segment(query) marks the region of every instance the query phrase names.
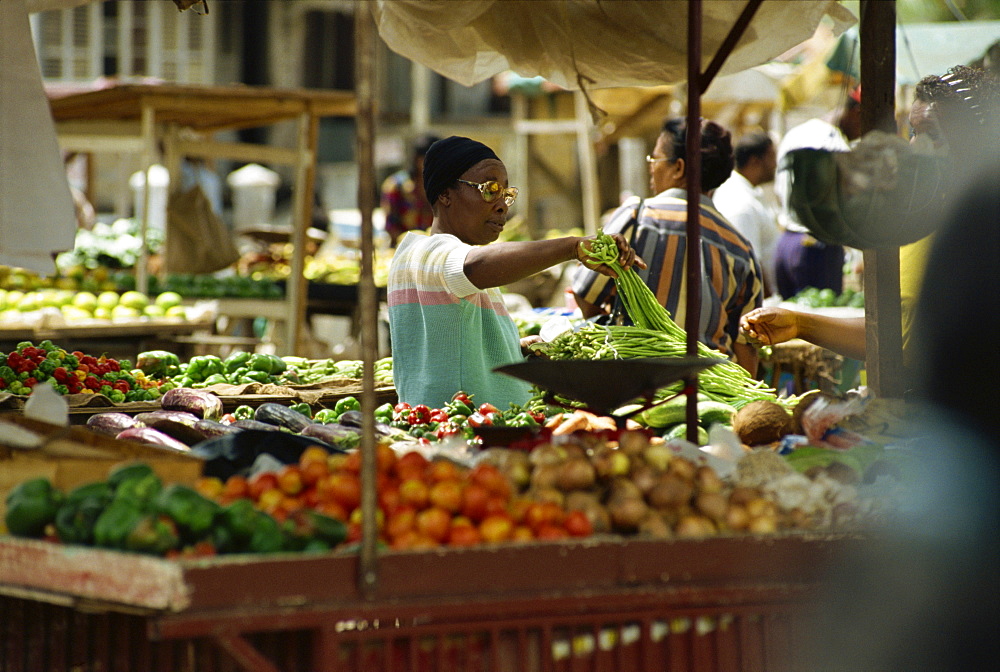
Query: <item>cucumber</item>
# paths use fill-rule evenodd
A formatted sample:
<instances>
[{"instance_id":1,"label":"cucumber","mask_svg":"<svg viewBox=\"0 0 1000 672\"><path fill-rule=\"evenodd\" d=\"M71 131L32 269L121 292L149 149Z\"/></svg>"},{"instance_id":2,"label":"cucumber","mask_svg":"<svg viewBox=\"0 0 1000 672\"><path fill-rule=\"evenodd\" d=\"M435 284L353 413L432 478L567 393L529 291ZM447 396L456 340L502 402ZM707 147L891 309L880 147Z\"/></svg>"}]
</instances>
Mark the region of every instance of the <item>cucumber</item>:
<instances>
[{"instance_id":1,"label":"cucumber","mask_svg":"<svg viewBox=\"0 0 1000 672\"><path fill-rule=\"evenodd\" d=\"M687 435L687 425L683 421L670 427L662 436L667 440L674 439L686 439ZM708 444L708 432L704 427L699 425L697 430L698 444L699 446Z\"/></svg>"},{"instance_id":2,"label":"cucumber","mask_svg":"<svg viewBox=\"0 0 1000 672\"><path fill-rule=\"evenodd\" d=\"M699 424L706 429L717 423L728 425L732 425L732 418L736 410L733 406L722 402L707 400L709 401L700 401L697 405L699 420Z\"/></svg>"}]
</instances>

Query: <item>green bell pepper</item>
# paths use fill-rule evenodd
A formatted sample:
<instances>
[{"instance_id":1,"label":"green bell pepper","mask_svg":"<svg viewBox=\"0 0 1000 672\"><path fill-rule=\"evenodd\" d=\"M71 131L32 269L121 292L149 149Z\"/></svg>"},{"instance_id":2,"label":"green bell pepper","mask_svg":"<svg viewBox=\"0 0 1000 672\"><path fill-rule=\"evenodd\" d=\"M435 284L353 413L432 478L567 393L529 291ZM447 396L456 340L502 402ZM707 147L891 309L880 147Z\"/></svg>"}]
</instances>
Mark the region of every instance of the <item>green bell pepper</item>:
<instances>
[{"instance_id":1,"label":"green bell pepper","mask_svg":"<svg viewBox=\"0 0 1000 672\"><path fill-rule=\"evenodd\" d=\"M124 480L114 490L114 500L129 500L142 510L147 512L163 488L162 480L154 472L143 476Z\"/></svg>"},{"instance_id":2,"label":"green bell pepper","mask_svg":"<svg viewBox=\"0 0 1000 672\"><path fill-rule=\"evenodd\" d=\"M236 407L233 412L233 415L236 420L249 419L253 419L255 412L254 408L248 405L244 404Z\"/></svg>"},{"instance_id":3,"label":"green bell pepper","mask_svg":"<svg viewBox=\"0 0 1000 672\"><path fill-rule=\"evenodd\" d=\"M332 409L321 409L311 418L316 422L327 424L338 422L338 414Z\"/></svg>"},{"instance_id":4,"label":"green bell pepper","mask_svg":"<svg viewBox=\"0 0 1000 672\"><path fill-rule=\"evenodd\" d=\"M269 515L262 513L256 523L248 545L248 550L257 553L273 553L285 550L288 542L280 523Z\"/></svg>"},{"instance_id":5,"label":"green bell pepper","mask_svg":"<svg viewBox=\"0 0 1000 672\"><path fill-rule=\"evenodd\" d=\"M290 404L290 409L299 413L310 419L313 419L313 416L311 407L308 403L302 402Z\"/></svg>"},{"instance_id":6,"label":"green bell pepper","mask_svg":"<svg viewBox=\"0 0 1000 672\"><path fill-rule=\"evenodd\" d=\"M40 537L44 535L46 526L53 522L64 497L62 492L55 488L47 478L41 477L22 482L6 497L6 506L5 523L8 530L12 535L27 537Z\"/></svg>"},{"instance_id":7,"label":"green bell pepper","mask_svg":"<svg viewBox=\"0 0 1000 672\"><path fill-rule=\"evenodd\" d=\"M136 363L136 367L144 372L147 376L158 377L166 377L172 375L177 372L180 366L180 362L178 356L171 352L163 350L153 350L140 353L137 358Z\"/></svg>"},{"instance_id":8,"label":"green bell pepper","mask_svg":"<svg viewBox=\"0 0 1000 672\"><path fill-rule=\"evenodd\" d=\"M374 414L376 421L381 423L388 424L392 422L394 409L391 403L386 402L375 409Z\"/></svg>"},{"instance_id":9,"label":"green bell pepper","mask_svg":"<svg viewBox=\"0 0 1000 672\"><path fill-rule=\"evenodd\" d=\"M111 503L113 495L111 488L106 482L97 482L79 486L68 494L57 512L54 523L58 537L63 543L91 545L94 541L94 527L97 520L106 507Z\"/></svg>"},{"instance_id":10,"label":"green bell pepper","mask_svg":"<svg viewBox=\"0 0 1000 672\"><path fill-rule=\"evenodd\" d=\"M134 524L124 540L124 550L159 555L163 555L168 551L179 546L179 536L176 524L166 515L145 514Z\"/></svg>"},{"instance_id":11,"label":"green bell pepper","mask_svg":"<svg viewBox=\"0 0 1000 672\"><path fill-rule=\"evenodd\" d=\"M284 528L289 540L289 546L294 550L305 550L310 543L317 540L323 542L322 546L313 548L313 550L323 550L334 547L342 543L346 539L347 529L345 523L335 518L322 514L310 509L304 508L292 512L285 521Z\"/></svg>"},{"instance_id":12,"label":"green bell pepper","mask_svg":"<svg viewBox=\"0 0 1000 672\"><path fill-rule=\"evenodd\" d=\"M338 416L349 410L360 410L360 402L353 396L347 396L340 399L335 403L334 410Z\"/></svg>"},{"instance_id":13,"label":"green bell pepper","mask_svg":"<svg viewBox=\"0 0 1000 672\"><path fill-rule=\"evenodd\" d=\"M128 499L114 500L107 506L97 519L93 528L94 542L97 546L118 549L123 549L126 539L131 531L145 515L132 500Z\"/></svg>"},{"instance_id":14,"label":"green bell pepper","mask_svg":"<svg viewBox=\"0 0 1000 672\"><path fill-rule=\"evenodd\" d=\"M224 374L220 373L216 373L209 376L203 381L203 385L207 386L219 384L229 384L230 382L229 378Z\"/></svg>"},{"instance_id":15,"label":"green bell pepper","mask_svg":"<svg viewBox=\"0 0 1000 672\"><path fill-rule=\"evenodd\" d=\"M167 515L174 520L183 536L196 539L202 537L211 529L215 517L220 510L219 504L205 497L192 488L182 484L171 484L160 492L155 501L154 508L156 512Z\"/></svg>"},{"instance_id":16,"label":"green bell pepper","mask_svg":"<svg viewBox=\"0 0 1000 672\"><path fill-rule=\"evenodd\" d=\"M244 372L238 379L241 384L264 383L268 383L272 381L271 374L263 371L249 369Z\"/></svg>"},{"instance_id":17,"label":"green bell pepper","mask_svg":"<svg viewBox=\"0 0 1000 672\"><path fill-rule=\"evenodd\" d=\"M224 361L226 373L230 374L234 372L238 369L246 366L252 355L252 353L243 351L233 351Z\"/></svg>"},{"instance_id":18,"label":"green bell pepper","mask_svg":"<svg viewBox=\"0 0 1000 672\"><path fill-rule=\"evenodd\" d=\"M147 463L143 462L132 462L115 467L109 471L107 478L107 483L113 491L122 483L128 480L144 477L155 473L151 466Z\"/></svg>"}]
</instances>

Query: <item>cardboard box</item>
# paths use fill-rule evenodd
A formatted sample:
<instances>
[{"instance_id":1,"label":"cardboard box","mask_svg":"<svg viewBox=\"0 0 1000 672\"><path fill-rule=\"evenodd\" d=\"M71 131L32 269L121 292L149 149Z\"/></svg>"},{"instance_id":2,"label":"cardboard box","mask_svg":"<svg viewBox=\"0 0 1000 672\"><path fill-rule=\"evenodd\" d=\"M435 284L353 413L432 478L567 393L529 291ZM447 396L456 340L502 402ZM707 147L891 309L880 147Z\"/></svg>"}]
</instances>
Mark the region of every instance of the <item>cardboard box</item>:
<instances>
[{"instance_id":1,"label":"cardboard box","mask_svg":"<svg viewBox=\"0 0 1000 672\"><path fill-rule=\"evenodd\" d=\"M82 484L104 480L111 469L119 464L135 461L146 461L165 483L180 483L192 485L202 472L203 462L201 458L169 449L108 437L81 426L62 427L29 419L18 413L0 413L0 528L6 509L5 501L9 492L20 483L33 478L46 477L58 488L66 492ZM43 443L39 448L22 449L10 445L11 425L26 429L43 438Z\"/></svg>"}]
</instances>

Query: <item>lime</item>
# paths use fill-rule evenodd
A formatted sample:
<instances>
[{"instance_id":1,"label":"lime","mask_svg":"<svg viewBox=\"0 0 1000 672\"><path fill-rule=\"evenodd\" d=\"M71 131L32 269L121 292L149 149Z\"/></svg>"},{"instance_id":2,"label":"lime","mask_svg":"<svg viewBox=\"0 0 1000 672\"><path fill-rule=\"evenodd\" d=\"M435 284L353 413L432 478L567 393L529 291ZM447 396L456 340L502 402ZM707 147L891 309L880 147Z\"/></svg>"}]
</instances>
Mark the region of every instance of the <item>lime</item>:
<instances>
[{"instance_id":1,"label":"lime","mask_svg":"<svg viewBox=\"0 0 1000 672\"><path fill-rule=\"evenodd\" d=\"M119 301L119 296L117 292L104 290L97 295L97 302L99 307L108 309L109 311L118 305Z\"/></svg>"},{"instance_id":2,"label":"lime","mask_svg":"<svg viewBox=\"0 0 1000 672\"><path fill-rule=\"evenodd\" d=\"M98 299L96 295L88 291L83 291L75 294L72 299L72 305L82 310L92 313L98 306Z\"/></svg>"},{"instance_id":3,"label":"lime","mask_svg":"<svg viewBox=\"0 0 1000 672\"><path fill-rule=\"evenodd\" d=\"M111 309L111 315L112 319L117 319L136 318L141 316L141 312L133 307L120 304Z\"/></svg>"},{"instance_id":4,"label":"lime","mask_svg":"<svg viewBox=\"0 0 1000 672\"><path fill-rule=\"evenodd\" d=\"M165 291L158 295L155 300L155 304L166 310L172 307L180 305L182 298L179 293L172 291Z\"/></svg>"},{"instance_id":5,"label":"lime","mask_svg":"<svg viewBox=\"0 0 1000 672\"><path fill-rule=\"evenodd\" d=\"M143 311L149 304L149 299L144 293L132 290L123 293L119 300L119 305L125 306L134 309L139 312Z\"/></svg>"}]
</instances>

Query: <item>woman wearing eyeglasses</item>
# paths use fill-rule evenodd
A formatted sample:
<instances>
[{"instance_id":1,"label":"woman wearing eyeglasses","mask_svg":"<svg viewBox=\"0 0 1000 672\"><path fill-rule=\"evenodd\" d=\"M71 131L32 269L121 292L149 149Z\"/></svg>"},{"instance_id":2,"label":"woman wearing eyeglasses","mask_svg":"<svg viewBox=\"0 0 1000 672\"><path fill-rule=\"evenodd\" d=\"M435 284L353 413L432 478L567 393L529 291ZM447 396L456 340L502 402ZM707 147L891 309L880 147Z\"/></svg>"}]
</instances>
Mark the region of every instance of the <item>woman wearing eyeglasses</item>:
<instances>
[{"instance_id":1,"label":"woman wearing eyeglasses","mask_svg":"<svg viewBox=\"0 0 1000 672\"><path fill-rule=\"evenodd\" d=\"M735 361L755 375L758 361L756 350L739 334L739 320L743 314L761 305L763 299L762 270L749 242L716 209L709 194L729 177L734 165L730 133L715 122L703 120L701 126L701 175L700 216L702 255L700 329L699 340ZM664 123L652 153L647 159L653 196L643 201L631 199L614 213L604 228L605 232L623 233L629 236L636 251L650 266L639 274L677 324L686 325L686 251L687 233L686 118L671 118ZM586 318L612 311L615 299L614 284L586 269L578 269L572 284L577 303Z\"/></svg>"},{"instance_id":2,"label":"woman wearing eyeglasses","mask_svg":"<svg viewBox=\"0 0 1000 672\"><path fill-rule=\"evenodd\" d=\"M579 260L600 274L614 276L610 267L588 263L586 254L591 238L567 237L548 240L497 242L518 191L509 185L505 165L488 146L468 138L453 136L434 143L427 151L424 164L424 189L436 215L428 235L411 231L401 238L389 270L387 297L396 390L401 402L441 407L459 390L475 395L476 403L488 402L502 409L526 402L530 396L529 385L506 375L493 373L495 367L522 360L525 353L516 326L505 308L499 288L566 261ZM616 236L622 267L646 267L620 234Z\"/></svg>"}]
</instances>

